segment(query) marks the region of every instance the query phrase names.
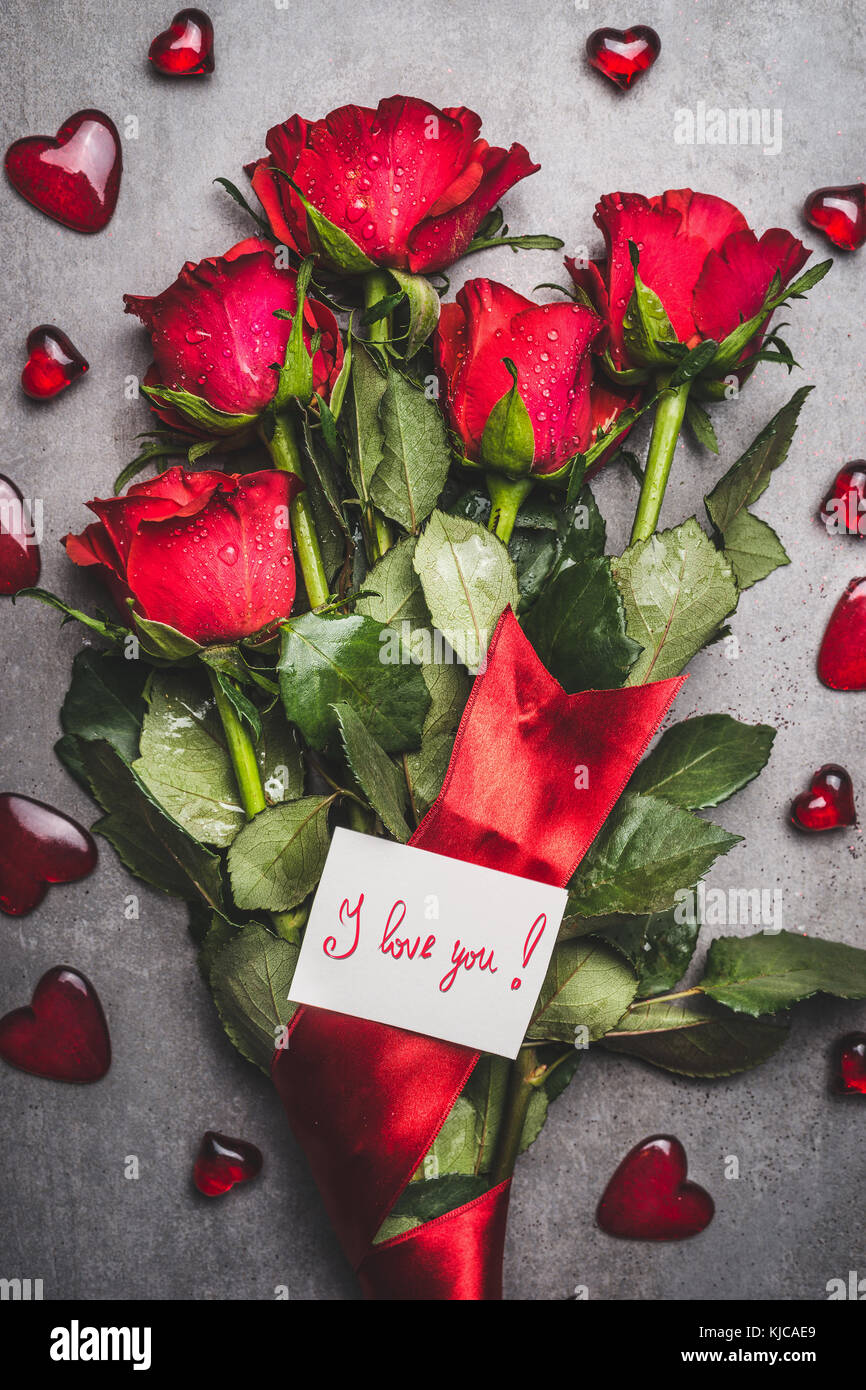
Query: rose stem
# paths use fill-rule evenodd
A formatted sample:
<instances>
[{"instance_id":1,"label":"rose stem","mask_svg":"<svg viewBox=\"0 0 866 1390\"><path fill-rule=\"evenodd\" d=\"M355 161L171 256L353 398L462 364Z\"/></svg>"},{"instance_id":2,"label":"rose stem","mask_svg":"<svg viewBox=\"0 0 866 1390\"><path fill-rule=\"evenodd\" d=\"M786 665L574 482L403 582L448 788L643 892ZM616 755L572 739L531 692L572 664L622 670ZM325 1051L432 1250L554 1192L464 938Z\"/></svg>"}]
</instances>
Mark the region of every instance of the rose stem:
<instances>
[{"instance_id":1,"label":"rose stem","mask_svg":"<svg viewBox=\"0 0 866 1390\"><path fill-rule=\"evenodd\" d=\"M367 526L371 544L371 560L380 559L393 544L393 536L387 519L369 503L367 510ZM375 270L367 274L364 281L364 295L365 307L368 311L390 293L390 283L386 272ZM370 342L384 345L390 340L392 331L391 315L389 314L366 326Z\"/></svg>"},{"instance_id":2,"label":"rose stem","mask_svg":"<svg viewBox=\"0 0 866 1390\"><path fill-rule=\"evenodd\" d=\"M329 597L329 589L307 493L303 491L292 500L290 512L292 531L311 609L315 610L325 605ZM273 434L269 439L263 430L262 436L276 468L296 475L303 480L303 462L293 424L287 411L276 411L273 422Z\"/></svg>"},{"instance_id":3,"label":"rose stem","mask_svg":"<svg viewBox=\"0 0 866 1390\"><path fill-rule=\"evenodd\" d=\"M679 434L685 413L690 385L688 381L673 389L665 389L666 382L662 378L658 383L659 390L663 392L657 406L642 487L631 537L631 543L648 539L655 532Z\"/></svg>"},{"instance_id":4,"label":"rose stem","mask_svg":"<svg viewBox=\"0 0 866 1390\"><path fill-rule=\"evenodd\" d=\"M543 1079L546 1068L540 1065L534 1047L523 1046L511 1066L508 1083L504 1116L498 1136L492 1172L492 1182L497 1184L512 1175L518 1155L528 1109L533 1092Z\"/></svg>"},{"instance_id":5,"label":"rose stem","mask_svg":"<svg viewBox=\"0 0 866 1390\"><path fill-rule=\"evenodd\" d=\"M250 821L267 805L255 752L252 741L219 683L216 672L210 667L208 673L218 712L221 719L232 764L246 819ZM274 912L270 914L279 935L289 941L300 942L300 929L307 914L300 909L289 912Z\"/></svg>"},{"instance_id":6,"label":"rose stem","mask_svg":"<svg viewBox=\"0 0 866 1390\"><path fill-rule=\"evenodd\" d=\"M532 488L534 480L530 477L515 479L511 479L501 474L490 472L486 475L487 485L491 500L491 512L487 528L507 546L513 530L519 509Z\"/></svg>"}]
</instances>

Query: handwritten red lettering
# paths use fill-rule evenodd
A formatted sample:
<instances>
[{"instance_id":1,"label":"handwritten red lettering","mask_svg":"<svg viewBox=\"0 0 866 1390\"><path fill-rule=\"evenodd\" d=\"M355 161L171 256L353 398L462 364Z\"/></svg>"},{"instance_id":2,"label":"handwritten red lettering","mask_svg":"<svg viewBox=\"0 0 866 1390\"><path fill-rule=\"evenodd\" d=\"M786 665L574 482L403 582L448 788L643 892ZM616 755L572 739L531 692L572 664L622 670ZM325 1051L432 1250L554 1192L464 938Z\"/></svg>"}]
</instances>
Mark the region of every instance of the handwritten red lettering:
<instances>
[{"instance_id":1,"label":"handwritten red lettering","mask_svg":"<svg viewBox=\"0 0 866 1390\"><path fill-rule=\"evenodd\" d=\"M472 969L477 965L480 972L486 970L491 974L497 973L498 969L493 963L494 955L492 948L486 960L484 947L474 951L462 947L459 938L455 943L452 953L452 968L441 980L439 986L440 992L447 993L451 988L461 967L468 971Z\"/></svg>"},{"instance_id":2,"label":"handwritten red lettering","mask_svg":"<svg viewBox=\"0 0 866 1390\"><path fill-rule=\"evenodd\" d=\"M406 918L406 903L402 900L398 900L390 911L379 947L381 954L390 954L394 960L399 960L404 954L412 961L420 951L419 959L429 959L436 940L435 935L428 935L422 947L420 935L415 937L414 942L408 937L397 937L396 933Z\"/></svg>"},{"instance_id":3,"label":"handwritten red lettering","mask_svg":"<svg viewBox=\"0 0 866 1390\"><path fill-rule=\"evenodd\" d=\"M338 943L333 935L328 937L323 941L323 951L330 959L341 960L346 959L353 954L359 944L361 916L361 908L364 901L364 895L362 892L355 908L350 909L348 899L344 899L339 910L339 920L341 925L346 925L345 918L347 917L354 920L354 938L349 950L339 954L336 949Z\"/></svg>"}]
</instances>

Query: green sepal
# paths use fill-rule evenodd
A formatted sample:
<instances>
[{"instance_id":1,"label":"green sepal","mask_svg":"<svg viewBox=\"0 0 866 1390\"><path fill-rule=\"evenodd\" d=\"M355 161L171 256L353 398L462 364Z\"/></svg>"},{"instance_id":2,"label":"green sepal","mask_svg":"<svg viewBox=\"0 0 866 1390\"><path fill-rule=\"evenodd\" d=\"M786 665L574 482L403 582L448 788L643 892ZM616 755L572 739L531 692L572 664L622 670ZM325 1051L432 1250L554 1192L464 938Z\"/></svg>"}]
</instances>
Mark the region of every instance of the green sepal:
<instances>
[{"instance_id":1,"label":"green sepal","mask_svg":"<svg viewBox=\"0 0 866 1390\"><path fill-rule=\"evenodd\" d=\"M253 414L242 413L232 414L215 409L202 398L191 393L162 386L150 386L142 383L141 390L158 404L175 409L197 427L219 436L235 434L255 426L258 417Z\"/></svg>"},{"instance_id":2,"label":"green sepal","mask_svg":"<svg viewBox=\"0 0 866 1390\"><path fill-rule=\"evenodd\" d=\"M511 359L506 357L502 361L512 379L512 386L496 403L490 412L482 436L480 449L481 461L485 467L513 478L522 478L531 472L535 454L534 432L530 415L519 393L517 368Z\"/></svg>"}]
</instances>

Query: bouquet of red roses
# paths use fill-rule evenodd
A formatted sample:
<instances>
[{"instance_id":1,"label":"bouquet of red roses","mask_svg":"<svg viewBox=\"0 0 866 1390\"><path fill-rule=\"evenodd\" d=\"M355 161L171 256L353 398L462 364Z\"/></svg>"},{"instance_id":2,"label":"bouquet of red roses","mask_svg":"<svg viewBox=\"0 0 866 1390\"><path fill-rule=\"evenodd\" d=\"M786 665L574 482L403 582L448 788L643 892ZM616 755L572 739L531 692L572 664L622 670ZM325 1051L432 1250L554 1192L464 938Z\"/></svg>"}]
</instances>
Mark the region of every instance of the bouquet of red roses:
<instances>
[{"instance_id":1,"label":"bouquet of red roses","mask_svg":"<svg viewBox=\"0 0 866 1390\"><path fill-rule=\"evenodd\" d=\"M750 510L787 456L809 387L799 389L706 495L706 517L656 531L680 428L720 452L708 408L739 392L759 361L796 365L771 316L820 281L830 262L804 271L809 251L778 227L758 237L731 203L689 190L603 196L594 214L606 245L600 261L567 262L569 281L543 304L487 279L472 279L449 301L446 270L461 257L491 246L558 249L555 237L510 235L497 204L514 183L537 170L523 146L489 147L475 113L396 96L371 109L348 105L315 122L295 116L267 134L267 154L247 169L263 212L255 235L222 255L186 265L165 292L125 299L151 335L154 360L143 385L159 423L111 496L88 503L97 520L65 540L69 558L105 580L120 617L91 616L30 588L105 640L76 657L57 754L103 808L97 827L134 875L187 902L202 969L231 1042L273 1078L345 1249L372 1297L498 1298L511 1172L592 1043L692 1077L724 1076L762 1063L786 1038L785 1009L814 991L866 997L866 952L780 931L712 942L699 981L678 991L697 944L699 913L683 910L715 860L739 839L702 816L758 775L770 755L775 730L714 713L673 723L644 757L695 653L721 637L743 591L788 561L777 535ZM290 999L299 949L336 826L569 890L567 909L516 1060ZM619 556L605 553L605 524L586 480L616 457L640 483L631 543ZM621 448L644 413L653 419L646 461ZM156 477L131 482L152 460L175 461Z\"/></svg>"}]
</instances>

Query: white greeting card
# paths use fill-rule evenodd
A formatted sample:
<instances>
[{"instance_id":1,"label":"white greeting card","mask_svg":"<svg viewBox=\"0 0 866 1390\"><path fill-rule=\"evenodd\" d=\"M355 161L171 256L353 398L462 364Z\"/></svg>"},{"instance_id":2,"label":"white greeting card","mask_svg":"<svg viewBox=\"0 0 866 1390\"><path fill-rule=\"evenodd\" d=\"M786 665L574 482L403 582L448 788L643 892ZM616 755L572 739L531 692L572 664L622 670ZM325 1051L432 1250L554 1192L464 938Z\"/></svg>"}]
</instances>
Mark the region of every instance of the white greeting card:
<instances>
[{"instance_id":1,"label":"white greeting card","mask_svg":"<svg viewBox=\"0 0 866 1390\"><path fill-rule=\"evenodd\" d=\"M339 827L335 832L307 925L289 996L290 1000L384 1023L513 1058L519 1050L545 976L567 899L566 890Z\"/></svg>"}]
</instances>

